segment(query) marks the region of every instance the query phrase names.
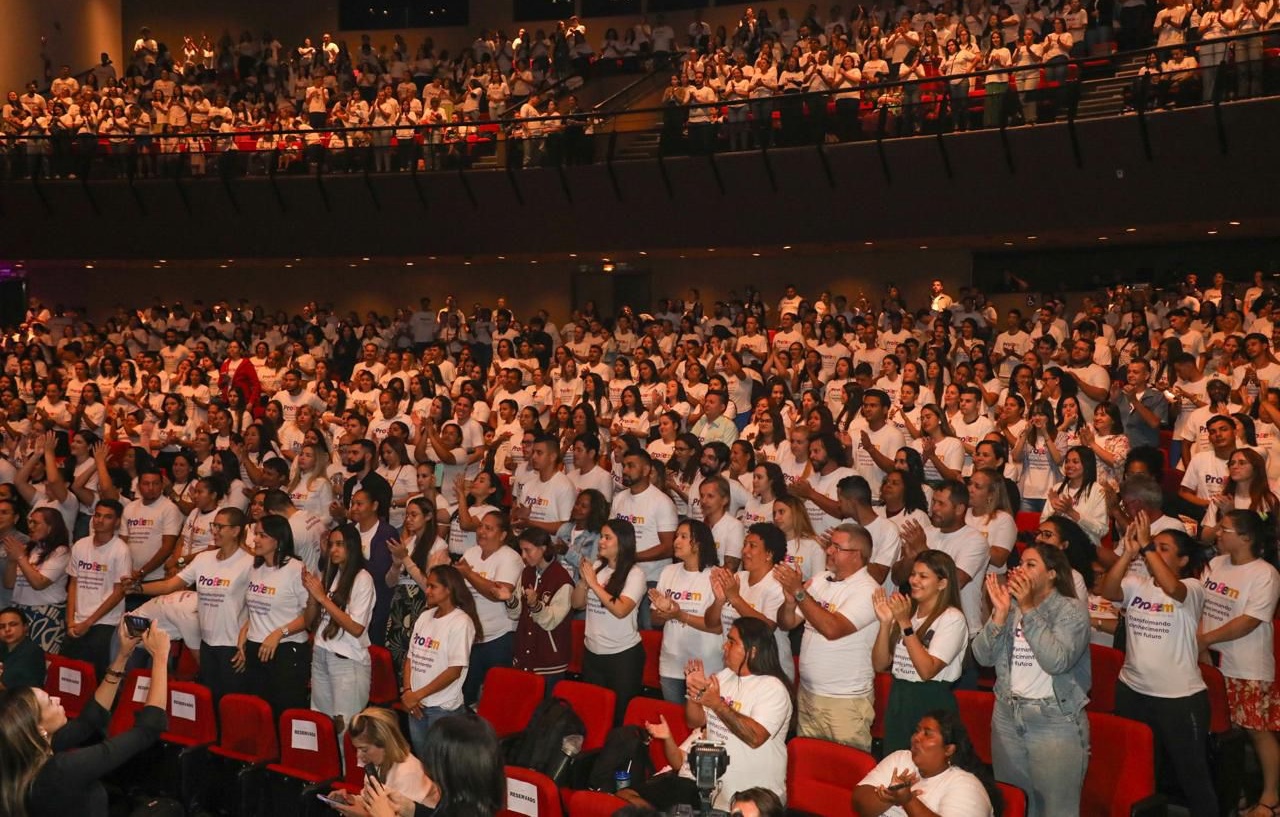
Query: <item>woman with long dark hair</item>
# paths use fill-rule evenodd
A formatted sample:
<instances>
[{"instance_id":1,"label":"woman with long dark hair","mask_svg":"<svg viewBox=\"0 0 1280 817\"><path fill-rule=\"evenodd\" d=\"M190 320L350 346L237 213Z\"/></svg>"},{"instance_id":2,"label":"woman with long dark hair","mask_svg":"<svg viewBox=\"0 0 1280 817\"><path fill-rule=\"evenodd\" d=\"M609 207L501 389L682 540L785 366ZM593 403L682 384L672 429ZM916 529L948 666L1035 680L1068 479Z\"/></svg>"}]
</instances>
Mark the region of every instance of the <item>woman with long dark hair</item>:
<instances>
[{"instance_id":1,"label":"woman with long dark hair","mask_svg":"<svg viewBox=\"0 0 1280 817\"><path fill-rule=\"evenodd\" d=\"M1049 490L1047 500L1041 512L1043 520L1054 514L1066 516L1079 524L1096 544L1107 533L1108 523L1105 491L1097 482L1097 462L1092 449L1076 444L1063 455L1062 467L1063 481Z\"/></svg>"},{"instance_id":2,"label":"woman with long dark hair","mask_svg":"<svg viewBox=\"0 0 1280 817\"><path fill-rule=\"evenodd\" d=\"M975 752L958 711L934 710L925 713L914 726L910 747L886 755L877 766L862 779L854 791L852 802L854 811L863 817L903 817L908 814L921 813L944 815L991 815L998 817L1003 813L1003 800L993 779ZM906 808L914 801L917 805L912 809Z\"/></svg>"},{"instance_id":3,"label":"woman with long dark hair","mask_svg":"<svg viewBox=\"0 0 1280 817\"><path fill-rule=\"evenodd\" d=\"M586 646L583 664L583 681L615 690L618 696L614 722L620 722L630 700L640 692L645 656L638 629L639 604L648 592L644 572L636 562L636 539L634 526L628 520L614 519L602 525L598 548L598 562L582 561L580 568L580 578L573 592L573 607L586 610Z\"/></svg>"},{"instance_id":4,"label":"woman with long dark hair","mask_svg":"<svg viewBox=\"0 0 1280 817\"><path fill-rule=\"evenodd\" d=\"M247 618L241 629L233 666L247 674L246 685L270 703L276 718L287 708L307 708L311 661L307 625L315 616L315 605L303 581L304 565L295 553L292 528L284 516L268 514L258 522L253 540L254 566L251 571L246 602Z\"/></svg>"},{"instance_id":5,"label":"woman with long dark hair","mask_svg":"<svg viewBox=\"0 0 1280 817\"><path fill-rule=\"evenodd\" d=\"M12 600L28 621L28 637L47 653L58 653L66 632L67 570L70 560L70 538L63 515L51 508L43 507L32 510L28 519L29 538L25 543L12 533L4 538L3 545L7 557L3 581L5 587L13 589Z\"/></svg>"},{"instance_id":6,"label":"woman with long dark hair","mask_svg":"<svg viewBox=\"0 0 1280 817\"><path fill-rule=\"evenodd\" d=\"M407 814L417 817L493 817L506 806L506 782L501 749L491 726L476 715L462 714L438 719L424 736L421 757L424 769L437 790L433 806L410 803L406 798L394 796L375 778L368 778L366 804L372 817L394 817Z\"/></svg>"},{"instance_id":7,"label":"woman with long dark hair","mask_svg":"<svg viewBox=\"0 0 1280 817\"><path fill-rule=\"evenodd\" d=\"M449 715L460 714L464 711L464 685L475 640L483 638L484 629L473 598L461 573L452 565L437 565L429 569L425 589L428 608L415 622L409 650L402 672L402 689L401 702L409 714L410 739L418 756L425 759L430 745L428 733L433 723Z\"/></svg>"},{"instance_id":8,"label":"woman with long dark hair","mask_svg":"<svg viewBox=\"0 0 1280 817\"><path fill-rule=\"evenodd\" d=\"M424 497L420 496L409 500L405 510L404 524L397 539L387 542L393 563L383 580L393 588L385 645L391 653L394 667L398 673L402 668L414 622L426 607L425 590L427 572L431 564L431 557L439 553L447 553L447 544L439 537L434 504Z\"/></svg>"},{"instance_id":9,"label":"woman with long dark hair","mask_svg":"<svg viewBox=\"0 0 1280 817\"><path fill-rule=\"evenodd\" d=\"M570 656L572 593L575 579L557 559L555 543L550 534L536 527L528 527L518 536L517 543L525 566L516 589L502 589L499 594L506 606L508 617L516 621L513 667L543 676L545 683L545 694L550 696L555 685L564 677Z\"/></svg>"},{"instance_id":10,"label":"woman with long dark hair","mask_svg":"<svg viewBox=\"0 0 1280 817\"><path fill-rule=\"evenodd\" d=\"M718 661L722 638L721 627L708 625L705 618L706 609L712 602L711 570L719 564L715 538L710 527L703 521L686 519L677 526L674 542L675 563L664 567L656 587L649 590L653 623L663 625L663 635L659 669L664 699L673 702L683 702L686 695L684 669L689 661L696 658L713 667Z\"/></svg>"},{"instance_id":11,"label":"woman with long dark hair","mask_svg":"<svg viewBox=\"0 0 1280 817\"><path fill-rule=\"evenodd\" d=\"M909 578L910 597L896 592L889 597L878 588L873 597L880 628L872 651L872 662L877 672L892 671L893 679L885 721L885 752L894 752L911 745L911 732L923 713L938 709L959 710L951 687L960 676L968 639L968 627L961 603L956 564L948 554L937 550L924 550L914 560Z\"/></svg>"},{"instance_id":12,"label":"woman with long dark hair","mask_svg":"<svg viewBox=\"0 0 1280 817\"><path fill-rule=\"evenodd\" d=\"M1116 687L1116 714L1143 722L1152 728L1157 748L1157 782L1163 787L1176 779L1192 815L1217 815L1218 805L1207 755L1210 708L1208 692L1198 665L1200 621L1207 593L1199 578L1204 563L1200 546L1182 530L1165 530L1153 535L1145 517L1141 515L1127 527L1122 540L1123 550L1104 578L1100 594L1114 602L1124 602L1126 637L1126 654ZM1149 574L1145 577L1129 569L1134 560L1142 560Z\"/></svg>"},{"instance_id":13,"label":"woman with long dark hair","mask_svg":"<svg viewBox=\"0 0 1280 817\"><path fill-rule=\"evenodd\" d=\"M326 543L327 567L324 577L304 571L302 581L314 604L311 609L319 611L319 619L316 625L311 664L311 707L335 718L339 733L368 702L371 677L370 639L367 630L375 599L373 579L366 570L359 533L354 525L346 524L329 532Z\"/></svg>"}]
</instances>

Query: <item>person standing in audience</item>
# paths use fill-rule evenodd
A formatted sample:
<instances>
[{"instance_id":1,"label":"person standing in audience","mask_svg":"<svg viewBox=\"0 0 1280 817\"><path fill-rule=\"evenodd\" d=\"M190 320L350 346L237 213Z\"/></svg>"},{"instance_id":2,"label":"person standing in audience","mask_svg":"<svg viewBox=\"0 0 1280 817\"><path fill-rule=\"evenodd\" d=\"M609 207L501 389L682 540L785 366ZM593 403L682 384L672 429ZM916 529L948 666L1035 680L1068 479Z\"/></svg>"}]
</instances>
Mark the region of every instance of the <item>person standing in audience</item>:
<instances>
[{"instance_id":1,"label":"person standing in audience","mask_svg":"<svg viewBox=\"0 0 1280 817\"><path fill-rule=\"evenodd\" d=\"M348 524L331 531L326 540L326 569L324 577L304 570L302 581L318 614L311 657L311 708L334 717L339 733L368 702L371 679L371 663L368 627L375 599L374 580L366 570L359 535L353 525Z\"/></svg>"},{"instance_id":2,"label":"person standing in audience","mask_svg":"<svg viewBox=\"0 0 1280 817\"><path fill-rule=\"evenodd\" d=\"M1150 725L1156 742L1157 783L1163 790L1175 781L1184 794L1189 812L1195 817L1211 817L1219 812L1208 757L1209 694L1197 663L1200 651L1197 635L1207 593L1199 578L1203 564L1200 548L1186 532L1168 530L1152 535L1148 520L1140 513L1124 532L1120 557L1104 576L1100 596L1123 605L1126 634L1126 654L1116 687L1116 714ZM1140 576L1130 571L1131 562L1142 559L1150 575Z\"/></svg>"},{"instance_id":3,"label":"person standing in audience","mask_svg":"<svg viewBox=\"0 0 1280 817\"><path fill-rule=\"evenodd\" d=\"M720 666L722 635L720 627L707 623L706 610L715 601L711 581L712 569L719 566L715 537L707 523L696 520L685 520L677 527L674 546L676 563L664 567L656 588L649 590L653 621L663 626L659 671L664 699L678 703L685 701L686 691L684 669L690 660L699 659L707 669Z\"/></svg>"},{"instance_id":4,"label":"person standing in audience","mask_svg":"<svg viewBox=\"0 0 1280 817\"><path fill-rule=\"evenodd\" d=\"M246 687L256 691L270 703L276 718L287 708L307 708L311 661L307 624L314 619L315 607L303 582L304 566L294 553L292 533L285 517L268 514L256 524L253 549L254 563L250 571L245 604L247 615L239 634L233 668L246 674Z\"/></svg>"},{"instance_id":5,"label":"person standing in audience","mask_svg":"<svg viewBox=\"0 0 1280 817\"><path fill-rule=\"evenodd\" d=\"M1089 620L1086 608L1076 600L1071 568L1064 551L1047 544L1035 544L1023 552L1020 566L1009 572L1004 582L998 574L988 573L984 583L993 613L973 641L973 654L980 664L996 668L996 703L991 725L993 765L997 779L1020 788L1027 794L1032 817L1072 817L1080 813L1080 800L1089 754L1089 722L1084 709L1092 681L1089 645Z\"/></svg>"},{"instance_id":6,"label":"person standing in audience","mask_svg":"<svg viewBox=\"0 0 1280 817\"><path fill-rule=\"evenodd\" d=\"M635 531L637 561L644 572L648 589L655 588L663 570L671 561L678 518L675 502L659 486L652 483L655 465L647 452L634 452L623 456L623 490L615 494L611 504L610 517L630 523ZM640 627L650 629L648 597L646 593L642 602L639 617ZM684 443L697 442L691 438Z\"/></svg>"},{"instance_id":7,"label":"person standing in audience","mask_svg":"<svg viewBox=\"0 0 1280 817\"><path fill-rule=\"evenodd\" d=\"M405 509L405 523L398 538L387 543L392 559L392 565L384 579L393 588L387 623L385 646L391 653L393 665L397 672L402 668L414 622L426 606L424 593L427 573L432 557L447 552L447 544L439 537L434 505L423 496L410 499Z\"/></svg>"},{"instance_id":8,"label":"person standing in audience","mask_svg":"<svg viewBox=\"0 0 1280 817\"><path fill-rule=\"evenodd\" d=\"M740 617L759 618L773 631L777 645L777 652L785 674L790 680L795 671L791 642L787 632L778 626L780 612L785 600L785 593L774 574L774 568L786 560L786 538L781 529L769 523L758 523L749 529L744 539L742 569L735 574L722 567L713 570L711 578L714 600L705 613L708 624L719 626L726 635L729 629Z\"/></svg>"},{"instance_id":9,"label":"person standing in audience","mask_svg":"<svg viewBox=\"0 0 1280 817\"><path fill-rule=\"evenodd\" d=\"M349 516L358 533L366 568L372 576L385 577L391 568L392 556L389 543L396 539L396 531L388 523L382 512L381 502L386 501L389 495L383 495L382 499L375 499L373 493L363 488L352 493ZM373 645L384 646L393 592L393 588L384 581L375 581L375 603L369 625L369 638Z\"/></svg>"},{"instance_id":10,"label":"person standing in audience","mask_svg":"<svg viewBox=\"0 0 1280 817\"><path fill-rule=\"evenodd\" d=\"M102 677L110 660L113 636L124 614L126 583L132 575L132 562L127 545L117 534L122 507L115 500L100 500L95 507L91 523L91 534L74 544L67 570L67 631L61 653L68 658L86 661L93 665L98 677Z\"/></svg>"},{"instance_id":11,"label":"person standing in audience","mask_svg":"<svg viewBox=\"0 0 1280 817\"><path fill-rule=\"evenodd\" d=\"M165 596L194 587L200 638L199 643L188 647L197 650L200 656L199 682L211 690L215 703L227 694L243 692L247 689L239 640L241 626L245 619L250 576L256 558L245 546L247 519L245 513L233 508L223 508L217 515L213 524L216 547L198 554L174 576L161 580L135 585L137 593L144 596Z\"/></svg>"},{"instance_id":12,"label":"person standing in audience","mask_svg":"<svg viewBox=\"0 0 1280 817\"><path fill-rule=\"evenodd\" d=\"M14 534L7 536L2 543L7 557L3 583L12 590L12 602L21 609L29 624L29 637L48 654L60 652L66 631L67 605L67 572L71 554L68 531L63 515L48 507L32 509L28 522L29 541L23 542Z\"/></svg>"},{"instance_id":13,"label":"person standing in audience","mask_svg":"<svg viewBox=\"0 0 1280 817\"><path fill-rule=\"evenodd\" d=\"M951 688L960 677L968 643L968 629L961 603L957 568L951 557L942 551L925 550L913 558L908 580L910 595L886 594L881 587L872 597L879 628L872 650L872 664L876 672L892 671L893 679L885 716L884 752L890 753L910 746L912 731L922 714L937 709L957 711L959 707Z\"/></svg>"},{"instance_id":14,"label":"person standing in audience","mask_svg":"<svg viewBox=\"0 0 1280 817\"><path fill-rule=\"evenodd\" d=\"M798 735L841 742L869 752L871 745L871 724L874 718L874 671L871 661L871 650L879 631L872 597L881 582L869 571L873 550L872 536L863 526L845 522L832 530L827 547L826 572L805 583L801 571L785 564L774 567L774 575L784 592L785 600L777 619L784 629L805 626L800 653L798 703Z\"/></svg>"},{"instance_id":15,"label":"person standing in audience","mask_svg":"<svg viewBox=\"0 0 1280 817\"><path fill-rule=\"evenodd\" d=\"M1276 698L1273 640L1274 620L1280 589L1280 576L1274 566L1276 556L1273 521L1250 510L1235 509L1224 513L1215 533L1219 555L1211 559L1203 580L1205 599L1197 640L1201 650L1219 654L1218 665L1225 679L1233 724L1246 730L1253 745L1263 777L1258 803L1242 813L1247 817L1263 817L1274 812L1280 802L1280 750L1275 733L1280 730L1280 702Z\"/></svg>"},{"instance_id":16,"label":"person standing in audience","mask_svg":"<svg viewBox=\"0 0 1280 817\"><path fill-rule=\"evenodd\" d=\"M1097 460L1092 449L1082 445L1075 445L1065 452L1062 462L1063 481L1049 489L1041 514L1042 520L1054 515L1066 516L1079 524L1097 544L1107 532L1108 523L1105 492L1102 485L1098 483Z\"/></svg>"},{"instance_id":17,"label":"person standing in audience","mask_svg":"<svg viewBox=\"0 0 1280 817\"><path fill-rule=\"evenodd\" d=\"M483 624L477 612L475 602L460 572L452 565L437 565L429 569L425 591L428 608L415 622L408 655L403 668L401 702L409 716L409 732L415 755L424 759L430 750L429 733L433 724L449 715L460 714L464 711L464 686L475 641L484 635Z\"/></svg>"},{"instance_id":18,"label":"person standing in audience","mask_svg":"<svg viewBox=\"0 0 1280 817\"><path fill-rule=\"evenodd\" d=\"M796 496L783 493L772 504L772 522L786 537L787 547L785 563L801 571L806 582L825 570L826 558L824 547L811 527L804 502ZM859 477L846 477L846 479L862 479Z\"/></svg>"},{"instance_id":19,"label":"person standing in audience","mask_svg":"<svg viewBox=\"0 0 1280 817\"><path fill-rule=\"evenodd\" d=\"M466 703L473 706L479 699L481 687L490 668L510 665L513 657L515 622L508 619L504 598L519 583L524 567L520 554L514 546L515 540L508 519L503 512L495 510L485 515L476 530L476 542L455 564L458 574L464 581L471 595L479 626L475 635L463 689Z\"/></svg>"},{"instance_id":20,"label":"person standing in audience","mask_svg":"<svg viewBox=\"0 0 1280 817\"><path fill-rule=\"evenodd\" d=\"M595 562L584 561L580 568L580 578L573 592L574 609L586 609L585 652L583 663L583 681L615 690L617 697L614 722L620 722L630 700L640 693L645 655L638 629L638 605L647 592L644 573L636 564L636 527L626 520L612 519L602 527L598 549L599 560Z\"/></svg>"},{"instance_id":21,"label":"person standing in audience","mask_svg":"<svg viewBox=\"0 0 1280 817\"><path fill-rule=\"evenodd\" d=\"M517 539L524 568L517 587L509 591L502 587L499 593L507 609L507 616L516 621L513 661L514 668L532 672L543 677L545 693L550 696L554 687L566 674L571 653L571 629L572 593L575 580L556 557L555 541L543 530L530 528L521 533Z\"/></svg>"}]
</instances>

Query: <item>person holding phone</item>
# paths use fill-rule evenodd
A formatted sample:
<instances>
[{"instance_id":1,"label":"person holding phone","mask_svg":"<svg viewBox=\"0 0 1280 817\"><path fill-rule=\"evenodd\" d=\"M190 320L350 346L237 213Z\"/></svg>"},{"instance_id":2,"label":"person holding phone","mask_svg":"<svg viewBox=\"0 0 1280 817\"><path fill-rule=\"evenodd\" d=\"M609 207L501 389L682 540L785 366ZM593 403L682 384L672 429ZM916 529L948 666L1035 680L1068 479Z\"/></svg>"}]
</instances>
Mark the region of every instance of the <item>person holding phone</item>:
<instances>
[{"instance_id":1,"label":"person holding phone","mask_svg":"<svg viewBox=\"0 0 1280 817\"><path fill-rule=\"evenodd\" d=\"M357 761L365 770L367 778L378 782L386 789L413 803L433 807L439 803L439 791L427 776L420 761L412 752L409 744L400 729L396 714L389 709L368 707L351 718L348 734L357 753ZM336 789L319 798L347 817L367 817L369 811L364 807L363 794L353 795Z\"/></svg>"},{"instance_id":2,"label":"person holding phone","mask_svg":"<svg viewBox=\"0 0 1280 817\"><path fill-rule=\"evenodd\" d=\"M302 582L319 614L312 651L311 668L311 705L313 709L334 716L338 732L368 703L372 669L368 628L375 596L373 579L367 571L358 533L349 523L328 533L326 544L327 566L324 577L307 571L303 571Z\"/></svg>"},{"instance_id":3,"label":"person holding phone","mask_svg":"<svg viewBox=\"0 0 1280 817\"><path fill-rule=\"evenodd\" d=\"M110 813L107 790L100 781L114 770L155 743L167 726L169 636L160 628L152 626L139 638L129 636L122 626L117 632L118 649L92 699L76 719L69 720L59 699L38 688L22 687L0 692L0 755L5 773L0 775L0 813L17 817L106 817ZM154 667L144 703L131 728L109 738L105 734L130 655L140 642L150 656Z\"/></svg>"}]
</instances>

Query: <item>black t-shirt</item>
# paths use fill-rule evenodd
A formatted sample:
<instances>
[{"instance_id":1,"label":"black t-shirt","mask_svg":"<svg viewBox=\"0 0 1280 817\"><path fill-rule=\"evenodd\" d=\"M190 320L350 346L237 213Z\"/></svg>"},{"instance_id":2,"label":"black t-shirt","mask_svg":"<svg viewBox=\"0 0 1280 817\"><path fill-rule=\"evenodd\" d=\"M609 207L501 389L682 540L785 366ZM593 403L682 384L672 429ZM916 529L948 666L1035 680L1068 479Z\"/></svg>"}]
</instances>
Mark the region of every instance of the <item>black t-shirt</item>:
<instances>
[{"instance_id":1,"label":"black t-shirt","mask_svg":"<svg viewBox=\"0 0 1280 817\"><path fill-rule=\"evenodd\" d=\"M42 687L46 678L45 657L43 650L29 638L25 638L11 650L6 645L0 645L0 663L5 668L0 678L0 684L9 689L20 687Z\"/></svg>"}]
</instances>

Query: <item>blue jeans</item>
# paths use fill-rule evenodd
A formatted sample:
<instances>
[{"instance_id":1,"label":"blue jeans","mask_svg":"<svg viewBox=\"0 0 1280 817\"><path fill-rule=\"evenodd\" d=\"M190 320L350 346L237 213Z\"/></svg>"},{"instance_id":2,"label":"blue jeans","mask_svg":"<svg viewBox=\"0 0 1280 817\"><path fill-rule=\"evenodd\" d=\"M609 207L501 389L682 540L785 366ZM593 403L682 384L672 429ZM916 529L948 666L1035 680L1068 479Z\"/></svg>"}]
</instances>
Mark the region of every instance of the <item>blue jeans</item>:
<instances>
[{"instance_id":1,"label":"blue jeans","mask_svg":"<svg viewBox=\"0 0 1280 817\"><path fill-rule=\"evenodd\" d=\"M464 706L454 710L449 710L442 707L430 707L425 709L421 717L410 715L408 719L409 723L409 738L415 755L420 759L424 757L427 744L427 734L432 724L446 716L463 714L466 710Z\"/></svg>"},{"instance_id":2,"label":"blue jeans","mask_svg":"<svg viewBox=\"0 0 1280 817\"><path fill-rule=\"evenodd\" d=\"M1047 500L1044 498L1038 498L1022 497L1020 509L1023 512L1028 512L1041 513Z\"/></svg>"},{"instance_id":3,"label":"blue jeans","mask_svg":"<svg viewBox=\"0 0 1280 817\"><path fill-rule=\"evenodd\" d=\"M474 644L470 654L470 661L463 687L465 703L469 706L475 705L478 701L484 680L489 670L494 667L511 667L514 649L514 632L508 632L502 636L487 642Z\"/></svg>"},{"instance_id":4,"label":"blue jeans","mask_svg":"<svg viewBox=\"0 0 1280 817\"><path fill-rule=\"evenodd\" d=\"M1065 713L1053 699L1034 700L1016 699L1009 701L997 699L992 720L992 756L996 779L1022 789L1028 795L1028 817L1076 817L1080 812L1081 791L1088 763L1090 734L1087 715L1083 710L1073 713Z\"/></svg>"}]
</instances>

